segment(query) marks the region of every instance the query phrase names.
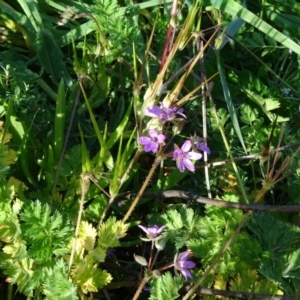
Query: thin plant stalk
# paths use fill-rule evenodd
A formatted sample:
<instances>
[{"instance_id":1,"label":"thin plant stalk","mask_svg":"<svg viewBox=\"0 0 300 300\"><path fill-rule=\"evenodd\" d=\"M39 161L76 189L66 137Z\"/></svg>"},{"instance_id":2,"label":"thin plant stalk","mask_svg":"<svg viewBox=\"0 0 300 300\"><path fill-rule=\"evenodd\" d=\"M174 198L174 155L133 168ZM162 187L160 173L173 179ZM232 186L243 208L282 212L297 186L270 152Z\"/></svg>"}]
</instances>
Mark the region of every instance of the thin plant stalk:
<instances>
[{"instance_id":1,"label":"thin plant stalk","mask_svg":"<svg viewBox=\"0 0 300 300\"><path fill-rule=\"evenodd\" d=\"M144 277L140 283L140 284L133 298L131 299L133 300L137 300L144 287L147 283L149 280L149 278L145 277Z\"/></svg>"},{"instance_id":2,"label":"thin plant stalk","mask_svg":"<svg viewBox=\"0 0 300 300\"><path fill-rule=\"evenodd\" d=\"M165 64L168 53L172 47L174 39L174 37L176 29L176 19L178 15L177 4L177 0L173 0L173 1L170 13L170 21L166 35L166 37L163 52L161 61L159 69L159 74L163 68L163 67Z\"/></svg>"},{"instance_id":3,"label":"thin plant stalk","mask_svg":"<svg viewBox=\"0 0 300 300\"><path fill-rule=\"evenodd\" d=\"M154 162L142 186L131 205L123 219L124 224L125 223L132 213L137 204L145 190L149 183L152 177L155 170L160 163L161 161L161 157L159 156L158 155Z\"/></svg>"},{"instance_id":4,"label":"thin plant stalk","mask_svg":"<svg viewBox=\"0 0 300 300\"><path fill-rule=\"evenodd\" d=\"M11 300L14 298L12 297L13 291L13 286L10 282L8 285L7 292L7 300Z\"/></svg>"},{"instance_id":5,"label":"thin plant stalk","mask_svg":"<svg viewBox=\"0 0 300 300\"><path fill-rule=\"evenodd\" d=\"M202 90L202 117L203 135L204 143L207 144L207 135L208 137L207 130L207 120L206 113L207 115L206 106L207 99L205 86L203 85ZM209 169L207 165L208 156L206 151L203 153L204 167L205 179L207 191L208 198L212 198L212 195L210 187L209 173ZM206 75L205 71L204 56L202 51L202 57L200 58L201 74L201 81L204 82L206 81ZM201 39L201 35L198 35L196 42L197 51L200 52L203 47L203 42ZM208 87L207 83L206 87Z\"/></svg>"},{"instance_id":6,"label":"thin plant stalk","mask_svg":"<svg viewBox=\"0 0 300 300\"><path fill-rule=\"evenodd\" d=\"M70 276L71 269L73 262L74 257L76 249L76 247L78 236L79 229L82 217L83 212L84 204L85 197L88 189L87 186L89 179L89 177L84 174L82 174L81 177L82 181L81 190L81 197L80 204L76 226L74 237L73 247L72 248L69 263L68 272L68 276Z\"/></svg>"}]
</instances>

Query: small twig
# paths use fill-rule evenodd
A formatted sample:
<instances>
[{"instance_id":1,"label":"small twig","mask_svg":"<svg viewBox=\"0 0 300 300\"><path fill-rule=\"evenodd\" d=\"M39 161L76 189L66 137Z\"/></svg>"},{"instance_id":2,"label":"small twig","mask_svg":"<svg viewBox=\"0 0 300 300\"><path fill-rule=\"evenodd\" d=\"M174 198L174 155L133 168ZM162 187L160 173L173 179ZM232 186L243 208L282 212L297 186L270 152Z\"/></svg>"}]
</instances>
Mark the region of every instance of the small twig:
<instances>
[{"instance_id":1,"label":"small twig","mask_svg":"<svg viewBox=\"0 0 300 300\"><path fill-rule=\"evenodd\" d=\"M300 212L300 205L285 205L287 206L277 205L279 206L270 205L248 204L231 202L222 200L212 199L205 197L200 196L192 193L178 190L169 190L171 191L155 192L144 192L143 198L153 198L157 199L158 198L162 199L171 198L179 198L187 200L193 200L199 203L204 204L217 206L226 208L230 208L243 210L248 211L273 212L292 212L290 213ZM131 193L127 192L129 193L124 193L116 195L114 199L124 199L131 200L135 198L136 194Z\"/></svg>"},{"instance_id":2,"label":"small twig","mask_svg":"<svg viewBox=\"0 0 300 300\"><path fill-rule=\"evenodd\" d=\"M248 299L252 296L254 296L254 298L253 299L270 300L270 299L275 300L295 300L296 296L288 296L268 294L253 294L248 292L230 291L205 288L201 288L195 292L199 295L206 295L223 296L232 298L237 299Z\"/></svg>"}]
</instances>

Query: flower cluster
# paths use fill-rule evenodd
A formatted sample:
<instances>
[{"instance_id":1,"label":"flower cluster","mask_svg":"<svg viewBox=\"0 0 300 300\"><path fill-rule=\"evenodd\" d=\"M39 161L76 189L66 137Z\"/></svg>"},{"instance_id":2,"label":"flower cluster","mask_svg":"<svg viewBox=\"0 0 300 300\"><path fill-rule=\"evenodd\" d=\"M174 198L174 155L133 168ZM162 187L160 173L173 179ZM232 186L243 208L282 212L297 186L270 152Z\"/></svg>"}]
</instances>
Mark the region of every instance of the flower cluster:
<instances>
[{"instance_id":1,"label":"flower cluster","mask_svg":"<svg viewBox=\"0 0 300 300\"><path fill-rule=\"evenodd\" d=\"M193 173L195 171L195 167L193 161L199 160L202 158L202 154L198 152L200 150L209 154L210 154L210 149L206 146L204 142L196 136L195 136L190 139L185 141L180 149L177 145L174 145L174 150L172 155L180 172L184 172L186 168ZM176 118L176 116L186 119L186 117L183 113L183 108L178 109L175 107L167 107L162 103L160 103L160 106L147 107L146 116L152 117L158 119L159 123L163 124L168 121L174 121ZM157 153L160 146L164 144L166 137L163 133L154 129L150 129L148 132L148 136L141 136L138 140L139 144L143 146L145 152Z\"/></svg>"},{"instance_id":2,"label":"flower cluster","mask_svg":"<svg viewBox=\"0 0 300 300\"><path fill-rule=\"evenodd\" d=\"M189 270L196 266L194 262L188 260L190 255L190 251L188 250L178 255L176 253L173 264L168 264L168 268L174 266L176 275L179 270L186 280L193 278ZM155 245L158 251L161 251L165 246L166 240L160 235L167 226L162 226L154 225L150 227L146 227L141 225L137 225L147 234L147 239L141 238L142 240L155 242ZM148 264L147 260L143 256L133 255L136 262L143 266L147 266ZM160 273L159 270L153 270L153 275L159 277ZM160 270L164 270L166 267L162 267Z\"/></svg>"}]
</instances>

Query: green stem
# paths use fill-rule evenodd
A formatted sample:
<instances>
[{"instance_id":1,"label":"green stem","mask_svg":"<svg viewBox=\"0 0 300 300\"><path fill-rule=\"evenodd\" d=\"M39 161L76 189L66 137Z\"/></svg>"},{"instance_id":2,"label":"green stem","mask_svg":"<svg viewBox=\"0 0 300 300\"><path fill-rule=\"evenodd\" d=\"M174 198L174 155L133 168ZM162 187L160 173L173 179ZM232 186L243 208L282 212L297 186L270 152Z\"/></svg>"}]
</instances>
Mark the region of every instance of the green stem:
<instances>
[{"instance_id":1,"label":"green stem","mask_svg":"<svg viewBox=\"0 0 300 300\"><path fill-rule=\"evenodd\" d=\"M12 300L13 299L12 296L13 290L13 286L10 282L8 285L7 296L7 300Z\"/></svg>"},{"instance_id":2,"label":"green stem","mask_svg":"<svg viewBox=\"0 0 300 300\"><path fill-rule=\"evenodd\" d=\"M150 169L149 173L146 178L141 188L135 198L126 214L123 219L124 224L125 223L132 213L137 204L145 190L148 185L151 178L156 168L160 163L161 161L161 157L157 157L154 162L151 169Z\"/></svg>"}]
</instances>

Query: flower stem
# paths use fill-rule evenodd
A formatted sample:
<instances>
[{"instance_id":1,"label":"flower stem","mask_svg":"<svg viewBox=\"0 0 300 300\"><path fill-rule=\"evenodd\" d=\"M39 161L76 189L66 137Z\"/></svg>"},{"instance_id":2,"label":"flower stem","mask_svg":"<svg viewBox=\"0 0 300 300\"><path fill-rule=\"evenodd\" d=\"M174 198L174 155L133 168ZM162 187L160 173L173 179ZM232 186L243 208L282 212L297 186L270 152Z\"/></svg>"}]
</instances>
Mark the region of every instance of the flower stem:
<instances>
[{"instance_id":1,"label":"flower stem","mask_svg":"<svg viewBox=\"0 0 300 300\"><path fill-rule=\"evenodd\" d=\"M142 290L148 281L150 279L146 277L144 277L139 286L133 298L131 299L133 300L137 300L139 296L142 291Z\"/></svg>"},{"instance_id":2,"label":"flower stem","mask_svg":"<svg viewBox=\"0 0 300 300\"><path fill-rule=\"evenodd\" d=\"M126 214L123 219L124 224L125 223L132 213L139 200L144 192L156 168L160 163L161 161L161 157L157 157L154 162L151 169L150 169L149 173L146 178L141 188L135 198Z\"/></svg>"}]
</instances>

